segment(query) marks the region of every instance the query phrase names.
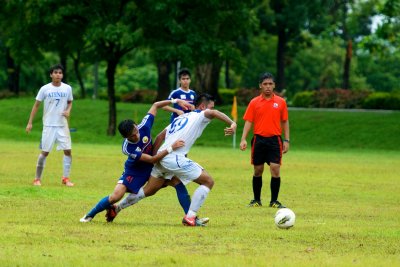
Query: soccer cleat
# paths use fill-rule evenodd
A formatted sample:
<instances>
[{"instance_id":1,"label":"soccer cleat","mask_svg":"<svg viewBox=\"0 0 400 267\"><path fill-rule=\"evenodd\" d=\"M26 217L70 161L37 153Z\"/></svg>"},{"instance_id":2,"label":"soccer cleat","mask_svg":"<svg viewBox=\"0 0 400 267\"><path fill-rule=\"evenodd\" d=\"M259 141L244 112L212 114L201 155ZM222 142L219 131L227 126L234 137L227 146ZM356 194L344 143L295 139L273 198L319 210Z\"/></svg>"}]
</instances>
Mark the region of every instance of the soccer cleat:
<instances>
[{"instance_id":1,"label":"soccer cleat","mask_svg":"<svg viewBox=\"0 0 400 267\"><path fill-rule=\"evenodd\" d=\"M201 224L205 226L205 223L206 225L209 221L209 218L208 217L200 218L196 217L196 224Z\"/></svg>"},{"instance_id":2,"label":"soccer cleat","mask_svg":"<svg viewBox=\"0 0 400 267\"><path fill-rule=\"evenodd\" d=\"M270 202L269 207L281 209L281 208L285 208L287 207L283 205L278 201L272 201L274 202Z\"/></svg>"},{"instance_id":3,"label":"soccer cleat","mask_svg":"<svg viewBox=\"0 0 400 267\"><path fill-rule=\"evenodd\" d=\"M94 218L86 215L84 215L80 220L80 222L86 223L91 221L91 220Z\"/></svg>"},{"instance_id":4,"label":"soccer cleat","mask_svg":"<svg viewBox=\"0 0 400 267\"><path fill-rule=\"evenodd\" d=\"M259 200L253 200L255 199L251 200L249 204L248 203L248 207L261 207L262 205L261 201Z\"/></svg>"},{"instance_id":5,"label":"soccer cleat","mask_svg":"<svg viewBox=\"0 0 400 267\"><path fill-rule=\"evenodd\" d=\"M62 180L62 184L66 185L68 187L73 187L74 185L75 184L71 182L69 178L65 177L63 177Z\"/></svg>"},{"instance_id":6,"label":"soccer cleat","mask_svg":"<svg viewBox=\"0 0 400 267\"><path fill-rule=\"evenodd\" d=\"M116 205L114 203L109 210L108 208L106 211L106 215L105 215L107 223L108 222L113 222L113 221L117 215L118 214Z\"/></svg>"},{"instance_id":7,"label":"soccer cleat","mask_svg":"<svg viewBox=\"0 0 400 267\"><path fill-rule=\"evenodd\" d=\"M183 218L182 223L185 226L194 226L192 227L199 226L205 226L205 223L201 223L199 219L196 217L198 216L194 217L188 217L187 215Z\"/></svg>"},{"instance_id":8,"label":"soccer cleat","mask_svg":"<svg viewBox=\"0 0 400 267\"><path fill-rule=\"evenodd\" d=\"M39 178L38 180L37 178L33 181L33 185L36 186L41 186L41 182Z\"/></svg>"}]
</instances>

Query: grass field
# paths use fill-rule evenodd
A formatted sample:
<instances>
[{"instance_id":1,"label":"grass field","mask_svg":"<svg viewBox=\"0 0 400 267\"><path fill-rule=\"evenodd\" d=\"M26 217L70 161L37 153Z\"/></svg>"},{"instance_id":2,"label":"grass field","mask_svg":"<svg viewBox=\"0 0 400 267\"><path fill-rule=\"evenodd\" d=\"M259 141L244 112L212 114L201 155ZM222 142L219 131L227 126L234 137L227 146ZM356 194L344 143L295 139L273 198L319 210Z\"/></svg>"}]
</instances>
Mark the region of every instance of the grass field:
<instances>
[{"instance_id":1,"label":"grass field","mask_svg":"<svg viewBox=\"0 0 400 267\"><path fill-rule=\"evenodd\" d=\"M212 218L208 226L203 228L184 228L180 223L183 214L172 188L163 189L155 196L145 200L121 213L114 223L107 224L100 213L90 224L83 224L78 221L99 199L111 192L122 170L123 157L116 145L77 144L74 148L73 180L77 183L73 189L60 186L61 161L62 153L53 152L48 159L43 179L43 186L39 188L31 186L37 154L36 144L19 142L0 141L1 164L0 219L0 266L124 266L128 265L149 266L395 266L400 264L400 213L399 153L379 151L349 151L345 153L322 151L294 150L285 155L282 173L281 201L293 209L297 216L295 228L283 230L274 227L273 216L276 210L266 207L247 209L246 205L251 198L251 171L249 163L249 153L226 148L195 147L189 155L204 166L214 177L216 184L201 210L200 215ZM264 203L269 201L269 183L266 177L263 189ZM193 192L195 185L189 185L189 192Z\"/></svg>"},{"instance_id":2,"label":"grass field","mask_svg":"<svg viewBox=\"0 0 400 267\"><path fill-rule=\"evenodd\" d=\"M47 160L43 178L43 186L39 188L31 185L35 171L41 128L41 111L36 117L32 133L28 136L24 131L34 99L23 98L0 100L0 209L0 229L0 266L266 266L400 266L400 126L400 112L348 112L301 110L289 110L291 130L291 148L283 160L280 200L294 211L297 217L295 227L289 230L282 230L275 227L273 219L276 210L267 207L253 208L245 207L252 197L250 153L232 149L232 138L221 138L223 124L213 121L190 153L190 157L206 168L214 178L216 184L198 215L211 218L209 226L202 228L187 228L180 224L183 214L172 188L163 189L156 195L122 212L112 224L105 223L104 214L99 214L90 224L83 224L78 221L101 198L111 193L121 173L125 158L120 151L121 137L106 137L107 119L107 101L75 100L70 125L78 130L72 133L73 147L72 180L77 184L73 189L60 186L62 152L52 152ZM124 118L141 119L150 105L117 103L118 121ZM162 129L168 121L168 114L160 110L153 128L153 135ZM265 205L269 199L269 175L264 174L263 200ZM243 124L241 119L238 123L238 144ZM188 188L191 194L197 186L191 183ZM219 108L229 115L230 106ZM239 107L239 118L243 115L245 107Z\"/></svg>"}]
</instances>

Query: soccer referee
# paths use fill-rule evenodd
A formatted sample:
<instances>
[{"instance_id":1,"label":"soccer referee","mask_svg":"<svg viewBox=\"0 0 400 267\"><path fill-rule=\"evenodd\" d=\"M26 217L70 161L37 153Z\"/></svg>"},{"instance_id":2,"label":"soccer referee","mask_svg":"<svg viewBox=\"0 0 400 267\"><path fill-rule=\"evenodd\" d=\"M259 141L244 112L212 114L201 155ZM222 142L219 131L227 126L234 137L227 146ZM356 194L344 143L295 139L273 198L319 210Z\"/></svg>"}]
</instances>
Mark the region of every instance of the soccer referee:
<instances>
[{"instance_id":1,"label":"soccer referee","mask_svg":"<svg viewBox=\"0 0 400 267\"><path fill-rule=\"evenodd\" d=\"M250 207L257 207L262 206L261 198L262 180L262 176L264 169L264 162L270 166L271 179L270 183L271 197L269 206L275 208L286 208L278 200L281 181L280 172L280 168L282 157L282 153L286 153L289 149L290 137L287 105L284 99L274 93L275 83L273 75L269 73L265 73L260 76L259 83L261 94L250 101L243 118L245 121L240 147L243 152L247 147L247 143L246 138L251 128L253 128L253 137L251 141L251 163L254 167L254 173L252 182L254 198L248 205ZM282 137L282 130L284 135L285 140Z\"/></svg>"}]
</instances>

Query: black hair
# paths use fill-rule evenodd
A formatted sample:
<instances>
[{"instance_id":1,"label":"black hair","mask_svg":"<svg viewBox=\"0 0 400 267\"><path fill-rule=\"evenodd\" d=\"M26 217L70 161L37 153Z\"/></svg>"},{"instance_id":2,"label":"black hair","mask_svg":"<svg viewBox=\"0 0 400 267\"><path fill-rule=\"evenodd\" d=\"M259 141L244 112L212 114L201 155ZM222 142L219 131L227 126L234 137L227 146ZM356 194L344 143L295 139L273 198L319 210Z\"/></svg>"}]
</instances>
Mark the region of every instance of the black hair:
<instances>
[{"instance_id":1,"label":"black hair","mask_svg":"<svg viewBox=\"0 0 400 267\"><path fill-rule=\"evenodd\" d=\"M118 129L121 135L125 138L129 137L131 134L134 128L135 123L134 121L130 119L126 119L126 120L121 121L118 126Z\"/></svg>"},{"instance_id":2,"label":"black hair","mask_svg":"<svg viewBox=\"0 0 400 267\"><path fill-rule=\"evenodd\" d=\"M207 103L211 101L214 101L215 103L215 98L209 94L205 93L203 93L199 94L195 99L194 102L194 106L197 107L203 103Z\"/></svg>"},{"instance_id":3,"label":"black hair","mask_svg":"<svg viewBox=\"0 0 400 267\"><path fill-rule=\"evenodd\" d=\"M266 79L270 79L274 82L275 82L275 78L274 77L271 73L266 72L262 74L261 74L259 78L259 84L260 84Z\"/></svg>"},{"instance_id":4,"label":"black hair","mask_svg":"<svg viewBox=\"0 0 400 267\"><path fill-rule=\"evenodd\" d=\"M178 76L180 80L183 75L189 75L187 76L191 77L191 75L190 71L186 68L182 68L178 73Z\"/></svg>"},{"instance_id":5,"label":"black hair","mask_svg":"<svg viewBox=\"0 0 400 267\"><path fill-rule=\"evenodd\" d=\"M64 68L61 64L58 64L51 66L49 70L50 75L51 74L56 70L61 70L64 74Z\"/></svg>"}]
</instances>

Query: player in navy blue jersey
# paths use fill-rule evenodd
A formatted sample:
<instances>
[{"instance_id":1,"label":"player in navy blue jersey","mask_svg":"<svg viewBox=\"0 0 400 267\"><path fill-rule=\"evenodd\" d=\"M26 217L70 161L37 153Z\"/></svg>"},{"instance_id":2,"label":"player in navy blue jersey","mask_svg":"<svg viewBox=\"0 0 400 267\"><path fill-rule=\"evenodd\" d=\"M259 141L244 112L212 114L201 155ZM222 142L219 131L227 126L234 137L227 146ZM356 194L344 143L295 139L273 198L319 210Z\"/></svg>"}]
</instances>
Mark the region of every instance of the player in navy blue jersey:
<instances>
[{"instance_id":1,"label":"player in navy blue jersey","mask_svg":"<svg viewBox=\"0 0 400 267\"><path fill-rule=\"evenodd\" d=\"M153 195L167 183L172 179L178 178L184 184L194 181L200 185L193 194L191 204L182 221L183 224L189 226L203 226L208 222L209 218L198 218L197 213L207 197L214 184L212 177L198 164L186 156L192 146L202 133L212 119L217 119L222 121L230 126L224 129L225 136L231 135L235 132L237 125L228 116L221 112L213 109L214 105L214 98L207 94L201 94L196 98L195 103L196 110L178 117L173 123L168 126L157 136L154 149L159 153L163 151L177 140L185 139L185 146L179 148L156 163L152 170L148 183L135 194L130 194L117 205L113 205L114 212L113 217L108 219L114 219L120 211L138 202L142 199ZM164 144L160 144L165 140Z\"/></svg>"},{"instance_id":2,"label":"player in navy blue jersey","mask_svg":"<svg viewBox=\"0 0 400 267\"><path fill-rule=\"evenodd\" d=\"M192 105L183 100L172 99L156 102L152 105L147 114L138 125L132 120L124 120L119 124L118 129L121 135L125 138L122 145L122 152L128 156L124 167L124 171L117 184L112 194L101 199L93 209L80 219L81 222L90 222L98 213L111 208L112 204L116 203L123 197L126 192L136 194L140 189L148 180L154 164L176 149L184 146L183 140L178 140L160 153L153 156L153 147L151 135L151 129L158 109L172 103L177 103L184 109L191 109ZM190 198L189 203L190 206Z\"/></svg>"},{"instance_id":3,"label":"player in navy blue jersey","mask_svg":"<svg viewBox=\"0 0 400 267\"><path fill-rule=\"evenodd\" d=\"M168 97L168 100L173 99L181 99L186 101L191 104L193 104L196 97L196 93L194 90L190 89L191 75L190 71L188 69L184 68L179 71L178 76L180 84L180 87L175 90L172 91ZM171 118L170 122L172 123L174 119L180 115L181 115L190 111L191 110L183 110L179 105L175 104L174 103L173 107L167 106L163 108L164 110L172 112L171 114Z\"/></svg>"}]
</instances>

